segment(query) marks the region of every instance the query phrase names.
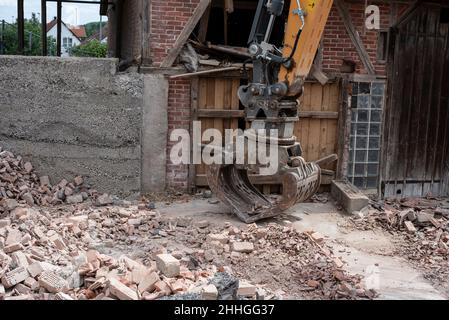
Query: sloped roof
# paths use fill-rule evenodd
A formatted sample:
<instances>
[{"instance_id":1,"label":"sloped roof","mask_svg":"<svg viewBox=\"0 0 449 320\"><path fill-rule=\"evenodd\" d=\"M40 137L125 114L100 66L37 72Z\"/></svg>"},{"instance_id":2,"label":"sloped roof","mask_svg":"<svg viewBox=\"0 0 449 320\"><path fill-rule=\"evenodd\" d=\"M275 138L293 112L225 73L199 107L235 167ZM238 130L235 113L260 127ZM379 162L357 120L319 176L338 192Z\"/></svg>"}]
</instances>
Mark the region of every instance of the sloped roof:
<instances>
[{"instance_id":1,"label":"sloped roof","mask_svg":"<svg viewBox=\"0 0 449 320\"><path fill-rule=\"evenodd\" d=\"M86 31L84 26L75 26L70 28L70 30L79 38L85 38L86 36Z\"/></svg>"},{"instance_id":2,"label":"sloped roof","mask_svg":"<svg viewBox=\"0 0 449 320\"><path fill-rule=\"evenodd\" d=\"M81 41L80 37L81 38L87 37L86 36L85 26L70 27L66 26L68 25L62 21L62 23L65 27L71 31L73 35ZM55 17L52 21L48 22L46 26L47 33L54 27L56 26L57 22L57 18Z\"/></svg>"},{"instance_id":3,"label":"sloped roof","mask_svg":"<svg viewBox=\"0 0 449 320\"><path fill-rule=\"evenodd\" d=\"M89 42L93 40L97 40L102 41L106 38L108 37L108 24L107 24L103 27L102 32L102 36L101 40L99 39L100 37L99 31L98 31L94 33L90 36L87 38L83 40L81 44L84 44Z\"/></svg>"}]
</instances>

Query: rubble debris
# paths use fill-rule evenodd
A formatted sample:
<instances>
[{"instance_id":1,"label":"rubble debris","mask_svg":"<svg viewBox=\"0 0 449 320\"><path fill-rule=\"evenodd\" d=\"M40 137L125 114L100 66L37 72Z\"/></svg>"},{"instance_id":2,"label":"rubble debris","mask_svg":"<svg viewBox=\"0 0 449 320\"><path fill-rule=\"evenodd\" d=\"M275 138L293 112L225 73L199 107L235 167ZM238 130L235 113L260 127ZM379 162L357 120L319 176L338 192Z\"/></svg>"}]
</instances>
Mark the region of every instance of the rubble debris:
<instances>
[{"instance_id":1,"label":"rubble debris","mask_svg":"<svg viewBox=\"0 0 449 320\"><path fill-rule=\"evenodd\" d=\"M89 197L96 198L96 192L84 184L84 179L79 176L75 177L74 182L70 183L64 179L56 185L52 185L49 176L38 176L30 162L25 162L21 156L17 156L8 151L0 151L0 215L9 213L18 207L27 206L35 206L57 205L65 203L72 204L76 204L85 201Z\"/></svg>"},{"instance_id":2,"label":"rubble debris","mask_svg":"<svg viewBox=\"0 0 449 320\"><path fill-rule=\"evenodd\" d=\"M412 222L410 221L405 221L404 224L409 233L415 233L417 231Z\"/></svg>"},{"instance_id":3,"label":"rubble debris","mask_svg":"<svg viewBox=\"0 0 449 320\"><path fill-rule=\"evenodd\" d=\"M52 271L45 271L39 276L38 281L39 285L44 288L49 292L52 293L57 293L61 292L65 290L67 286L67 282Z\"/></svg>"},{"instance_id":4,"label":"rubble debris","mask_svg":"<svg viewBox=\"0 0 449 320\"><path fill-rule=\"evenodd\" d=\"M128 287L124 284L118 280L112 277L109 281L109 289L112 295L116 297L120 300L138 300L139 298L136 292Z\"/></svg>"},{"instance_id":5,"label":"rubble debris","mask_svg":"<svg viewBox=\"0 0 449 320\"><path fill-rule=\"evenodd\" d=\"M203 300L217 300L218 296L218 291L214 284L209 284L203 288L202 295Z\"/></svg>"},{"instance_id":6,"label":"rubble debris","mask_svg":"<svg viewBox=\"0 0 449 320\"><path fill-rule=\"evenodd\" d=\"M354 212L360 211L364 208L369 205L369 198L366 196L355 187L346 181L333 181L331 189L332 196L344 207L347 213L351 214Z\"/></svg>"},{"instance_id":7,"label":"rubble debris","mask_svg":"<svg viewBox=\"0 0 449 320\"><path fill-rule=\"evenodd\" d=\"M277 299L287 292L301 298L346 299L372 298L373 294L361 288L361 277L345 273L331 251L322 237L298 232L291 227L270 223L262 228L254 224L240 229L230 223L220 226L208 221L196 221L192 218L177 218L163 217L145 198L141 204L129 203L115 206L110 195L99 195L85 186L83 177L76 177L72 183L64 179L54 186L48 178L38 177L30 166L25 167L21 158L0 150L0 192L2 204L0 224L0 297L7 300L21 299L102 300L119 299L146 300L196 297L198 299ZM83 193L87 193L93 204L67 204L69 197L81 196L84 201L86 197ZM11 210L4 208L5 199L15 200L18 205ZM31 209L22 196L30 192L35 203ZM442 215L435 215L435 219L445 227ZM443 231L441 241L446 243L448 239ZM426 228L435 228L431 222ZM315 287L307 286L313 282Z\"/></svg>"},{"instance_id":8,"label":"rubble debris","mask_svg":"<svg viewBox=\"0 0 449 320\"><path fill-rule=\"evenodd\" d=\"M239 283L239 287L237 293L238 296L250 297L254 297L256 294L257 287L249 283L244 281L240 281Z\"/></svg>"},{"instance_id":9,"label":"rubble debris","mask_svg":"<svg viewBox=\"0 0 449 320\"><path fill-rule=\"evenodd\" d=\"M351 225L358 229L364 230L381 229L393 234L396 244L395 254L404 257L410 261L414 266L423 271L425 277L437 286L449 291L449 268L447 268L449 259L449 216L444 214L449 211L449 201L444 198L437 198L429 197L427 198L417 198L387 199L381 203L373 203L368 215L362 218L350 220Z\"/></svg>"},{"instance_id":10,"label":"rubble debris","mask_svg":"<svg viewBox=\"0 0 449 320\"><path fill-rule=\"evenodd\" d=\"M254 244L250 242L233 242L231 246L232 250L233 251L243 253L251 253L253 250L254 252Z\"/></svg>"},{"instance_id":11,"label":"rubble debris","mask_svg":"<svg viewBox=\"0 0 449 320\"><path fill-rule=\"evenodd\" d=\"M221 273L217 273L211 281L210 284L215 286L218 292L218 300L237 300L237 293L239 286L239 279L225 272Z\"/></svg>"},{"instance_id":12,"label":"rubble debris","mask_svg":"<svg viewBox=\"0 0 449 320\"><path fill-rule=\"evenodd\" d=\"M170 277L175 277L179 275L180 271L180 262L170 254L161 254L156 256L156 263L158 268L165 276Z\"/></svg>"}]
</instances>

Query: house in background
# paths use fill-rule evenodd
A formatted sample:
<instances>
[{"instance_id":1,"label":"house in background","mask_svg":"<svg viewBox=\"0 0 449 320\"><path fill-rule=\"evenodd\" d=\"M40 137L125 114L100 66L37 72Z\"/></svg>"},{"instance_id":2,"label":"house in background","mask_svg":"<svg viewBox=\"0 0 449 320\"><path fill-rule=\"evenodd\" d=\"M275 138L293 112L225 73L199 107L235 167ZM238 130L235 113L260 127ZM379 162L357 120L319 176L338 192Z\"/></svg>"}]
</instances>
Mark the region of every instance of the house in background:
<instances>
[{"instance_id":1,"label":"house in background","mask_svg":"<svg viewBox=\"0 0 449 320\"><path fill-rule=\"evenodd\" d=\"M62 21L61 28L62 28L61 33L61 43L62 41L61 56L66 57L70 56L70 49L75 46L80 45L84 38L86 38L86 32L84 26L72 26L68 25ZM55 17L51 22L47 23L47 37L52 37L56 39L57 37L57 20Z\"/></svg>"},{"instance_id":2,"label":"house in background","mask_svg":"<svg viewBox=\"0 0 449 320\"><path fill-rule=\"evenodd\" d=\"M86 44L94 40L96 40L103 44L107 44L108 42L108 27L107 25L102 28L101 32L99 31L96 32L91 35L83 40L81 44L82 45Z\"/></svg>"}]
</instances>

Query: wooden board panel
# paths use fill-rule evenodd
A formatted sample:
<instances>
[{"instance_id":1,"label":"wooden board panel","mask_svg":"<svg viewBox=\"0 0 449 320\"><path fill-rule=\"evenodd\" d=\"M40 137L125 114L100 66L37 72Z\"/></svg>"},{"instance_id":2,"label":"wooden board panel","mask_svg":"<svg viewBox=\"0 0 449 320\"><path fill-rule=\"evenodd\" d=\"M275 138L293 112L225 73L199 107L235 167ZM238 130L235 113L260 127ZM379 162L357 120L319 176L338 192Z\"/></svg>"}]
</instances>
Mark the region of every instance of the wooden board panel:
<instances>
[{"instance_id":1,"label":"wooden board panel","mask_svg":"<svg viewBox=\"0 0 449 320\"><path fill-rule=\"evenodd\" d=\"M386 110L382 162L382 178L384 186L384 196L389 197L394 196L405 197L410 196L447 195L448 191L446 177L449 172L447 151L449 147L449 103L448 99L449 85L449 25L440 22L440 7L431 5L420 4L420 8L415 11L394 29L389 55L390 62L389 71L389 92Z\"/></svg>"},{"instance_id":2,"label":"wooden board panel","mask_svg":"<svg viewBox=\"0 0 449 320\"><path fill-rule=\"evenodd\" d=\"M300 100L300 120L295 127L295 134L302 145L304 158L309 161L314 161L337 152L337 132L340 89L338 83L330 83L324 86L318 83L309 83L305 83L305 91ZM219 129L224 134L225 129L239 129L239 119L243 120L244 114L237 95L238 89L241 83L239 78L200 78L198 92L198 107L197 116L202 124L202 132L209 128ZM206 186L205 165L198 165L196 171L197 175L196 182L197 186ZM335 171L336 162L323 168ZM259 183L265 184L263 179L255 179ZM264 188L266 192L269 188Z\"/></svg>"}]
</instances>

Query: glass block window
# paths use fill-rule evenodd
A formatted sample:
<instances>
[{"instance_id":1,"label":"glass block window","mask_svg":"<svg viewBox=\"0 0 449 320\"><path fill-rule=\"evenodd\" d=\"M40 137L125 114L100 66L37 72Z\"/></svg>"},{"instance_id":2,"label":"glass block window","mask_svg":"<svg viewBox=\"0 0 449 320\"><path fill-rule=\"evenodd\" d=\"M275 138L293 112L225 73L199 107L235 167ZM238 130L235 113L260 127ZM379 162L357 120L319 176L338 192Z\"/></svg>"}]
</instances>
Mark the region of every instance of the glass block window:
<instances>
[{"instance_id":1,"label":"glass block window","mask_svg":"<svg viewBox=\"0 0 449 320\"><path fill-rule=\"evenodd\" d=\"M374 189L378 188L380 156L382 119L382 114L384 107L385 84L381 82L353 82L352 86L351 109L352 107L351 124L351 129L350 150L347 176L349 181L361 189Z\"/></svg>"}]
</instances>

